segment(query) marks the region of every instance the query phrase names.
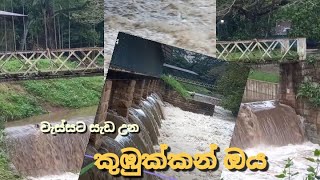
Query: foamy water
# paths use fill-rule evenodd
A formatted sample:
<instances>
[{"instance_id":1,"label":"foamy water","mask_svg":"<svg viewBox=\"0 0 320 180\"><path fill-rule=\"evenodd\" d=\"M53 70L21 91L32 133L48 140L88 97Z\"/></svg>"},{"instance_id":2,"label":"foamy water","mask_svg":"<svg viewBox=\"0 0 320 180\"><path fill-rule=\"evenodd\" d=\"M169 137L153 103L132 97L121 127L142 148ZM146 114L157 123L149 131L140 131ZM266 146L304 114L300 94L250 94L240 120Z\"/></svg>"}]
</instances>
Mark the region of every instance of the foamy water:
<instances>
[{"instance_id":1,"label":"foamy water","mask_svg":"<svg viewBox=\"0 0 320 180\"><path fill-rule=\"evenodd\" d=\"M176 153L186 152L191 155L199 153L209 152L209 144L218 144L222 152L218 152L217 155L219 162L222 162L223 150L229 146L234 127L234 119L229 112L217 106L216 113L212 116L208 116L184 111L177 107L175 107L167 103L163 109L166 119L162 121L162 126L160 130L160 134L159 143L162 144L167 143L171 149L171 152ZM196 169L192 171L182 172L184 171L176 172L170 169L163 173L174 178L179 179L219 179L220 177L222 168L221 165L219 170L215 171L202 172Z\"/></svg>"},{"instance_id":2,"label":"foamy water","mask_svg":"<svg viewBox=\"0 0 320 180\"><path fill-rule=\"evenodd\" d=\"M268 157L269 166L269 170L265 172L252 172L248 170L244 172L231 172L227 170L223 170L222 176L224 180L244 180L242 179L251 180L270 180L277 179L275 175L281 174L286 163L285 160L289 158L293 158L293 165L290 172L299 172L299 174L291 179L302 180L306 177L307 172L306 170L310 164L312 167L312 163L303 158L308 157L313 157L313 151L316 149L320 149L320 146L311 142L307 142L299 145L291 145L279 147L265 146L261 146L245 150L248 156L255 155L260 152L265 153Z\"/></svg>"},{"instance_id":3,"label":"foamy water","mask_svg":"<svg viewBox=\"0 0 320 180\"><path fill-rule=\"evenodd\" d=\"M215 14L215 1L209 0L179 0L175 1L167 0L151 0L147 1L143 0L131 0L127 1L111 0L105 0L105 53L110 59L114 47L117 35L119 31L125 32L148 39L194 51L204 54L214 55L215 49L215 25L216 21Z\"/></svg>"},{"instance_id":4,"label":"foamy water","mask_svg":"<svg viewBox=\"0 0 320 180\"><path fill-rule=\"evenodd\" d=\"M165 116L165 120L162 121L162 126L160 130L159 144L168 144L171 149L171 152L176 153L185 152L191 154L209 152L209 144L218 144L221 150L223 150L229 146L234 127L234 122L235 118L231 116L231 113L217 106L214 115L210 116L188 112L180 109L169 104L165 103L166 104L163 108L163 112ZM158 172L178 179L192 180L190 179L219 179L222 169L221 165L219 171L203 172L196 170L184 172L177 172L170 170L163 172ZM28 177L29 180L69 180L78 179L78 174L68 172L60 175L54 175L44 176L36 178L32 177ZM219 161L222 162L223 152L217 152ZM155 148L159 150L159 147Z\"/></svg>"}]
</instances>

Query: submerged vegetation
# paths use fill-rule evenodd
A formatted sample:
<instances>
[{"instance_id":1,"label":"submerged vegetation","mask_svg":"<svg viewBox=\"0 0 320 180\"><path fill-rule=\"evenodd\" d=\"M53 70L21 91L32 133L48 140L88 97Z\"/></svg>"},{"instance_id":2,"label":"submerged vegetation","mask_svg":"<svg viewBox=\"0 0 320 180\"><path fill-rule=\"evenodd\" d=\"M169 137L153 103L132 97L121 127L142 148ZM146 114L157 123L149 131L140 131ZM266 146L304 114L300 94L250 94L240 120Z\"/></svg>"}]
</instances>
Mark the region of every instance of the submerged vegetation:
<instances>
[{"instance_id":1,"label":"submerged vegetation","mask_svg":"<svg viewBox=\"0 0 320 180\"><path fill-rule=\"evenodd\" d=\"M181 82L182 86L188 91L190 92L194 92L206 95L210 95L208 96L212 95L212 91L209 90L209 89L195 85Z\"/></svg>"}]
</instances>

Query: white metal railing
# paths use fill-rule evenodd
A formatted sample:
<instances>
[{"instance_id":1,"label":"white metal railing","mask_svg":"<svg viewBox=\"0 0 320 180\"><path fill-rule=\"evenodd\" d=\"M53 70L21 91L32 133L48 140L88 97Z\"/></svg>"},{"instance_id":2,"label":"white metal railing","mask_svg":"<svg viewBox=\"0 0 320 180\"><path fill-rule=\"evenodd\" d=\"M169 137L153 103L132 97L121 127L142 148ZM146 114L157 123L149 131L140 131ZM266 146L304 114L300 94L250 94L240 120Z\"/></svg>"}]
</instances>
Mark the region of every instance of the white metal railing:
<instances>
[{"instance_id":1,"label":"white metal railing","mask_svg":"<svg viewBox=\"0 0 320 180\"><path fill-rule=\"evenodd\" d=\"M31 78L35 76L44 76L71 75L76 73L78 74L87 74L91 72L101 71L103 73L104 64L103 52L103 48L95 48L84 48L64 49L48 50L28 51L8 52L0 53L0 79L13 78Z\"/></svg>"},{"instance_id":2,"label":"white metal railing","mask_svg":"<svg viewBox=\"0 0 320 180\"><path fill-rule=\"evenodd\" d=\"M217 58L228 61L256 62L260 62L275 61L279 62L289 60L306 60L306 38L297 38L295 39L259 39L243 41L218 41L216 46Z\"/></svg>"}]
</instances>

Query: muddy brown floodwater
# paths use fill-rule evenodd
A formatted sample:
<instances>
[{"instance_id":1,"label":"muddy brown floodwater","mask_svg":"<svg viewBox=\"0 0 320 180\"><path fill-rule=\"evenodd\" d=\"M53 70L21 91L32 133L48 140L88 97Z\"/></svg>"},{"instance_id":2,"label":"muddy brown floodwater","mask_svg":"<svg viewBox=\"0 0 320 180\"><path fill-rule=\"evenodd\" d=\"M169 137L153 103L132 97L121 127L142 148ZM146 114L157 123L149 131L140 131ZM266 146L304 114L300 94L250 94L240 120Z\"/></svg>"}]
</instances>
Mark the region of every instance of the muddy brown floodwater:
<instances>
[{"instance_id":1,"label":"muddy brown floodwater","mask_svg":"<svg viewBox=\"0 0 320 180\"><path fill-rule=\"evenodd\" d=\"M16 125L12 124L6 130L9 136L9 142L15 146L10 146L11 150L11 156L16 164L22 159L16 157L22 157L31 161L37 160L35 166L43 165L44 168L41 174L31 167L29 169L27 164L16 166L20 170L24 169L30 174L40 174L31 178L30 176L26 179L39 180L75 180L79 178L77 172L80 167L84 152L75 152L71 151L72 147L77 146L79 150L84 149L88 139L88 135L74 135L78 140L73 139L69 135L53 137L49 136L41 136L44 143L50 145L51 149L50 152L45 152L43 148L41 150L36 148L42 147L40 143L30 143L33 137L38 137L32 124L40 122L40 120L49 120L43 116L36 118L32 118L27 125ZM161 129L159 129L159 144L168 144L171 149L170 152L175 153L185 152L191 155L208 152L210 144L215 144L219 145L221 152L216 153L221 165L223 155L223 150L229 146L235 123L235 119L230 112L223 109L217 106L213 116L192 113L173 106L167 103L162 108L165 118L162 122ZM219 179L221 174L222 168L220 164L220 168L216 171L209 171L205 172L197 170L189 171L183 171L177 172L170 169L164 172L157 172L179 179L189 180L198 179ZM67 114L73 114L70 112L64 115L56 115L59 120L62 118L68 120L84 120L83 114L78 117L76 112L74 115L76 116L66 117ZM71 158L66 162L63 158L65 153L72 153L68 156L78 159L79 163L72 163L74 167L70 168ZM53 160L48 164L43 161L40 162L39 159L44 159L44 155ZM56 153L56 157L51 157L48 153L52 152ZM45 166L52 167L48 175L44 173L49 171ZM22 146L29 147L24 150L25 152L20 151ZM34 154L29 157L33 150L39 150ZM68 166L57 166L60 162ZM92 122L93 116L89 118L84 118ZM59 150L64 149L63 154L59 154ZM159 146L155 146L155 150L159 150ZM60 144L64 144L65 148L61 147ZM71 168L75 171L68 172ZM84 140L79 141L79 137ZM50 149L48 145L45 147ZM79 142L79 144L74 143Z\"/></svg>"},{"instance_id":2,"label":"muddy brown floodwater","mask_svg":"<svg viewBox=\"0 0 320 180\"><path fill-rule=\"evenodd\" d=\"M200 53L214 56L215 52L215 37L216 39L215 28L216 21L215 12L216 12L215 5L216 4L215 0L178 0L174 1L168 0L131 0L127 1L119 0L105 0L105 54L111 57L119 30L120 31L128 33L162 43L175 46Z\"/></svg>"},{"instance_id":3,"label":"muddy brown floodwater","mask_svg":"<svg viewBox=\"0 0 320 180\"><path fill-rule=\"evenodd\" d=\"M198 179L205 180L220 179L222 168L221 164L224 154L223 150L229 147L229 146L235 123L235 119L228 110L227 111L220 107L216 106L216 110L213 116L198 114L182 110L169 104L165 104L167 105L163 108L165 117L166 118L163 122L160 132L159 144L168 144L172 153L180 153L185 152L191 155L198 153L202 153L209 152L209 148L210 144L217 144L220 148L220 152L217 152L217 156L220 166L218 170L204 172L196 169L192 171L183 171L177 172L170 169L168 171L162 172L166 175L177 179L190 180L194 180Z\"/></svg>"}]
</instances>

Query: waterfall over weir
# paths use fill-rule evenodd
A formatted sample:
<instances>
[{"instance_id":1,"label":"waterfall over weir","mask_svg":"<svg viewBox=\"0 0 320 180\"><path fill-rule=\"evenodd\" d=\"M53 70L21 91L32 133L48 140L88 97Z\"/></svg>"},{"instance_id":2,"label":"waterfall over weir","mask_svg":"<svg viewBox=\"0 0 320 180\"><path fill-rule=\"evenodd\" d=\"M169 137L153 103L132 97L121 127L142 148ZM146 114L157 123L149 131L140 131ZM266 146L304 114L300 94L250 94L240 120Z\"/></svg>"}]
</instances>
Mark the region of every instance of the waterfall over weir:
<instances>
[{"instance_id":1,"label":"waterfall over weir","mask_svg":"<svg viewBox=\"0 0 320 180\"><path fill-rule=\"evenodd\" d=\"M24 126L5 128L7 148L11 161L17 170L24 176L40 177L41 176L61 174L67 172L79 172L82 167L94 161L88 157L83 160L84 154L94 155L96 153L103 153L112 152L121 155L121 149L127 147L136 147L143 153L153 153L155 151L153 146L158 144L159 128L161 125L161 120L164 118L162 113L161 106L162 102L160 98L157 94L152 94L148 97L141 101L139 105L135 105L129 109L129 114L128 118L121 117L111 110L108 111L107 120L115 123L116 127L119 127L123 124L137 124L140 128L140 133L124 136L118 135L117 131L113 134L107 134L102 137L103 141L101 146L98 150L93 147L87 145L90 133L89 131L83 134L78 133L72 134L60 134L54 135L42 133L36 125L32 124ZM108 172L99 170L94 167L79 179L123 179L123 177L111 177ZM80 119L69 119L67 123L74 123L78 121L84 121L87 125L93 123L94 116ZM155 177L148 175L144 175L143 179L155 179Z\"/></svg>"},{"instance_id":2,"label":"waterfall over weir","mask_svg":"<svg viewBox=\"0 0 320 180\"><path fill-rule=\"evenodd\" d=\"M59 134L55 135L42 133L35 125L28 125L24 126L5 128L7 149L11 161L18 171L20 173L25 176L31 176L35 177L63 173L63 172L78 171L81 167L83 156L89 137L89 131L84 134L77 133L75 134ZM87 124L94 122L92 116L90 120L81 118L82 119L73 119L67 123L74 123L77 121L83 121Z\"/></svg>"},{"instance_id":3,"label":"waterfall over weir","mask_svg":"<svg viewBox=\"0 0 320 180\"><path fill-rule=\"evenodd\" d=\"M244 149L256 146L260 144L267 145L271 145L282 146L290 144L299 144L305 141L304 132L300 118L296 113L294 109L288 106L279 103L274 101L263 101L259 102L245 103L241 105L233 136L231 142L231 147L234 146L239 147Z\"/></svg>"},{"instance_id":4,"label":"waterfall over weir","mask_svg":"<svg viewBox=\"0 0 320 180\"><path fill-rule=\"evenodd\" d=\"M98 150L91 146L90 145L87 147L86 154L93 155L98 152L101 153L105 153L109 152L121 155L121 149L127 147L134 147L140 150L141 153L151 153L155 152L154 145L158 145L159 129L161 126L161 122L164 117L162 113L161 106L162 102L160 97L156 94L152 94L145 99L141 101L139 105L133 105L129 110L129 114L128 119L117 115L116 112L110 111L107 116L107 120L112 121L116 124L117 127L122 124L127 123L131 123L139 125L140 129L140 133L136 134L130 134L127 136L122 136L118 134L111 134L104 137L102 146ZM108 174L110 172L98 170L95 166L86 173L80 177L81 180L96 179L94 180L105 179L125 179L122 177L114 177ZM85 157L83 164L83 168L84 167L93 162L93 159ZM143 179L152 180L157 178L148 174L143 174L143 177L137 179Z\"/></svg>"}]
</instances>

